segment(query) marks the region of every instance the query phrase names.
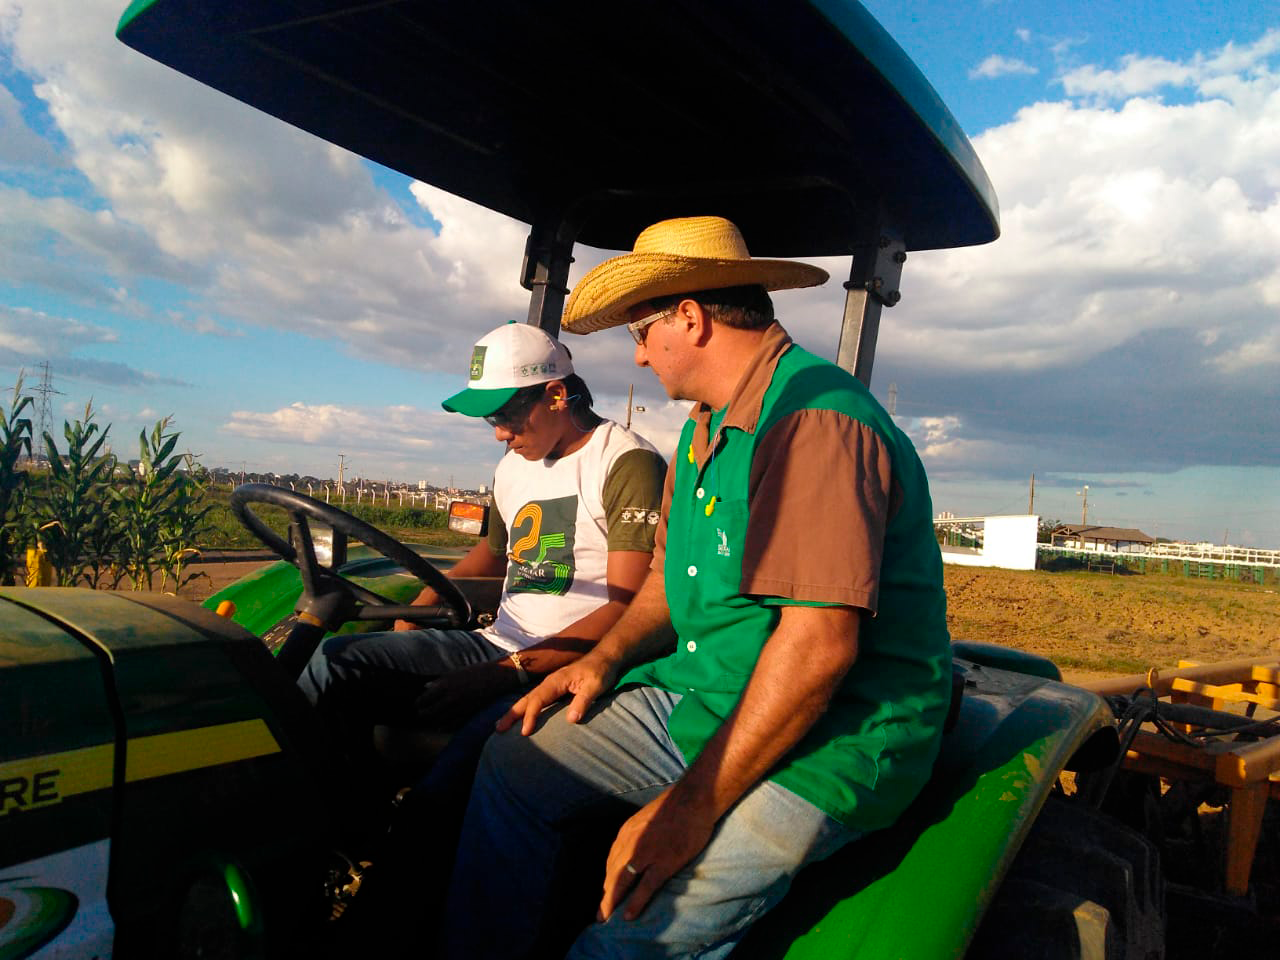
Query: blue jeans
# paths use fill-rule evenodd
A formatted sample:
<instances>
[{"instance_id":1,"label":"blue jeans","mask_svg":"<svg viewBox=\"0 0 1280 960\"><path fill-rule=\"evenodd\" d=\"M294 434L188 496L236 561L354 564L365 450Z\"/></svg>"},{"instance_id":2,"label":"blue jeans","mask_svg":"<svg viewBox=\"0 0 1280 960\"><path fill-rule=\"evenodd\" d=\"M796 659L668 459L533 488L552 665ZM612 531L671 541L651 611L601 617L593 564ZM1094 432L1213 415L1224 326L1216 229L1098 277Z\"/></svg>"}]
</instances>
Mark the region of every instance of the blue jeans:
<instances>
[{"instance_id":1,"label":"blue jeans","mask_svg":"<svg viewBox=\"0 0 1280 960\"><path fill-rule=\"evenodd\" d=\"M301 690L327 721L347 720L366 727L380 722L396 725L416 725L415 701L427 682L454 670L494 660L508 655L477 632L462 630L414 630L329 637L319 646L298 681Z\"/></svg>"},{"instance_id":2,"label":"blue jeans","mask_svg":"<svg viewBox=\"0 0 1280 960\"><path fill-rule=\"evenodd\" d=\"M560 709L548 710L532 737L514 731L491 737L485 748L466 815L450 892L445 931L445 956L508 959L545 954L555 939L541 921L556 908L568 854L564 834L576 821L615 811L614 825L679 779L687 764L667 732L667 718L681 697L652 687L626 687L598 701L581 724L567 724ZM570 958L726 957L754 921L779 901L802 866L827 857L858 835L800 797L766 780L748 791L720 823L704 851L666 883L635 921L624 920L620 909L606 922L590 924L571 946Z\"/></svg>"}]
</instances>

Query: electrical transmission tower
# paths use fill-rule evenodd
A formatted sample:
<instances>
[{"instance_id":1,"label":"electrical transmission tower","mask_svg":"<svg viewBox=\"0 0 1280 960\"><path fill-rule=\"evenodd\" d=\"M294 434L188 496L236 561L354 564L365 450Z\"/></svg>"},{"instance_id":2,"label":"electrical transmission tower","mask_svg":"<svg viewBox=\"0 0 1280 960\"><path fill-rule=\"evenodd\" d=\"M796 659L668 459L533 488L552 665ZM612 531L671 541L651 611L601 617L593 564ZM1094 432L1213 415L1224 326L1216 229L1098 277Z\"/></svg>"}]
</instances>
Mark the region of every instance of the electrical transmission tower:
<instances>
[{"instance_id":1,"label":"electrical transmission tower","mask_svg":"<svg viewBox=\"0 0 1280 960\"><path fill-rule=\"evenodd\" d=\"M896 416L896 406L898 389L897 388L896 382L891 382L888 389L888 412L891 417Z\"/></svg>"},{"instance_id":2,"label":"electrical transmission tower","mask_svg":"<svg viewBox=\"0 0 1280 960\"><path fill-rule=\"evenodd\" d=\"M36 398L37 415L35 428L32 439L31 456L34 461L49 460L51 455L45 444L44 435L52 429L53 423L51 396L64 394L52 386L52 376L49 362L45 361L39 365L41 376L39 385L32 388Z\"/></svg>"}]
</instances>

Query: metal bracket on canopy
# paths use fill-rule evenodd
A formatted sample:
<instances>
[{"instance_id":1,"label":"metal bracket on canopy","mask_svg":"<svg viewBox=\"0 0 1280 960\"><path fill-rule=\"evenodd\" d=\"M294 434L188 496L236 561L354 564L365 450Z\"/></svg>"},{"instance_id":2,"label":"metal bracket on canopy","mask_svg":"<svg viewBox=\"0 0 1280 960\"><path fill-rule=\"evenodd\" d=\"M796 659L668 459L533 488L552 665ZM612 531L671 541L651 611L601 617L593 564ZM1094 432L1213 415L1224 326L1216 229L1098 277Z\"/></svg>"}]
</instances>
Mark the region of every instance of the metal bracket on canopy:
<instances>
[{"instance_id":1,"label":"metal bracket on canopy","mask_svg":"<svg viewBox=\"0 0 1280 960\"><path fill-rule=\"evenodd\" d=\"M520 282L531 294L527 323L539 326L554 337L558 337L564 300L568 293L568 275L573 260L572 249L581 225L567 217L562 219L541 218L533 224L525 246Z\"/></svg>"},{"instance_id":2,"label":"metal bracket on canopy","mask_svg":"<svg viewBox=\"0 0 1280 960\"><path fill-rule=\"evenodd\" d=\"M899 288L902 269L907 256L904 242L898 232L881 227L869 234L875 239L854 248L849 281L844 284L847 294L843 321L837 354L837 364L852 373L869 388L882 307L893 307L901 298Z\"/></svg>"}]
</instances>

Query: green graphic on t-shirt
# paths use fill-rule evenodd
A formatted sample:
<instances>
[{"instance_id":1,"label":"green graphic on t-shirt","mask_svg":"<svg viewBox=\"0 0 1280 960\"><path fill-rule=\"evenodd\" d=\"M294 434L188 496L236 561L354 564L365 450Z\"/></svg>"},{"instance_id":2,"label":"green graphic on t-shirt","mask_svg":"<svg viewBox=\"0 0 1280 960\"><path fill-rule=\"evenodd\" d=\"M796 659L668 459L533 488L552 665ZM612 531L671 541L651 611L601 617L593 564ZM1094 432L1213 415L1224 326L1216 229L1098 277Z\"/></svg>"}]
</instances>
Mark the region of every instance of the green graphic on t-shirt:
<instances>
[{"instance_id":1,"label":"green graphic on t-shirt","mask_svg":"<svg viewBox=\"0 0 1280 960\"><path fill-rule=\"evenodd\" d=\"M575 568L573 554L575 524L577 513L577 496L568 496L555 499L529 502L517 512L509 529L508 573L506 587L509 593L532 592L563 596L572 585Z\"/></svg>"}]
</instances>

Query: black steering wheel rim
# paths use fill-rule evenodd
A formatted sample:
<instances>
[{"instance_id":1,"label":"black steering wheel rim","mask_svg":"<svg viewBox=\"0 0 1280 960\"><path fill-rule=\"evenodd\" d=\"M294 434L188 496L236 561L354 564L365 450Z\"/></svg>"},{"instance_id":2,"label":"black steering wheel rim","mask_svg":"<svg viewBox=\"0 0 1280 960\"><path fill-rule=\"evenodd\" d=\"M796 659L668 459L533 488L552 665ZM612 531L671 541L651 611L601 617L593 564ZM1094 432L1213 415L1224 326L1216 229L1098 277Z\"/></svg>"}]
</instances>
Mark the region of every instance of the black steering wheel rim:
<instances>
[{"instance_id":1,"label":"black steering wheel rim","mask_svg":"<svg viewBox=\"0 0 1280 960\"><path fill-rule=\"evenodd\" d=\"M230 506L237 519L265 545L283 559L298 566L303 578L304 591L314 589L321 568L312 549L308 520L316 520L351 539L356 540L404 567L406 571L436 591L457 627L465 625L471 618L471 606L458 587L429 561L397 540L346 512L298 492L260 483L239 485L231 494ZM283 508L301 528L303 542L309 555L300 557L296 547L269 528L249 507L254 503L262 503ZM382 599L369 591L340 577L335 571L327 571L326 582L340 583L368 607L377 608L370 598Z\"/></svg>"}]
</instances>

